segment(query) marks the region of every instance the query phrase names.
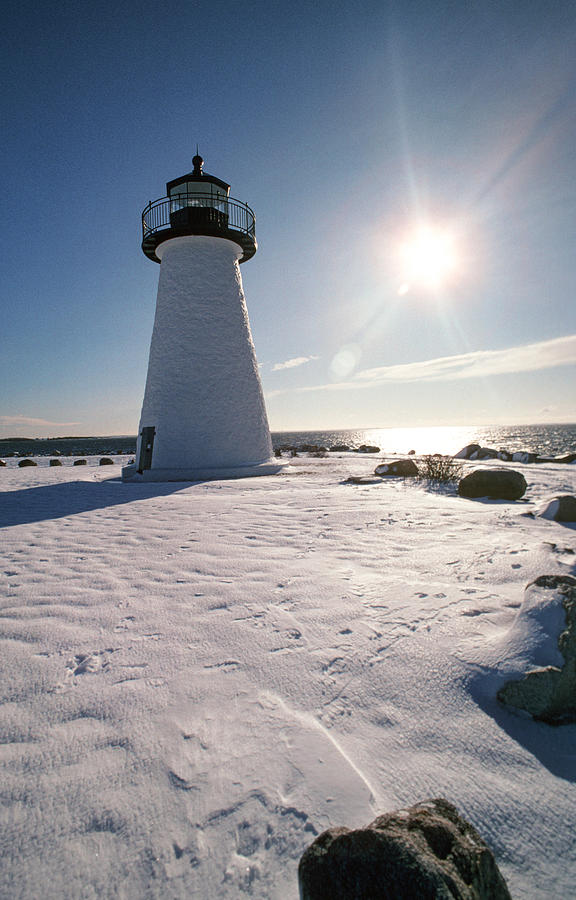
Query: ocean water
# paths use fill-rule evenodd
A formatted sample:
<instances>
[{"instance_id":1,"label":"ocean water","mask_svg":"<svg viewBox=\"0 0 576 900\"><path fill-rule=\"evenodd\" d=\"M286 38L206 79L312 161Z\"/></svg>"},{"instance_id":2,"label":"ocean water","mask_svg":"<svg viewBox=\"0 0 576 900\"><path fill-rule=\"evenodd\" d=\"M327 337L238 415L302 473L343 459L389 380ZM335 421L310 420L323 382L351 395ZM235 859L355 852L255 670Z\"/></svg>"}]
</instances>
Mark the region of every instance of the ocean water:
<instances>
[{"instance_id":1,"label":"ocean water","mask_svg":"<svg viewBox=\"0 0 576 900\"><path fill-rule=\"evenodd\" d=\"M418 455L430 453L454 454L467 444L475 442L487 447L512 451L525 450L544 456L554 456L576 451L576 424L551 424L546 425L498 426L450 426L280 432L274 432L272 436L274 448L312 444L328 448L338 444L345 444L352 448L367 444L379 447L383 454L405 454L412 450ZM113 436L109 437L70 437L49 439L20 439L0 440L0 458L15 455L46 456L55 455L57 451L64 456L104 455L108 456L134 454L136 445L136 436Z\"/></svg>"},{"instance_id":2,"label":"ocean water","mask_svg":"<svg viewBox=\"0 0 576 900\"><path fill-rule=\"evenodd\" d=\"M560 455L576 450L576 424L553 424L548 425L498 426L448 426L364 429L356 430L275 433L273 437L274 446L308 443L328 447L335 444L346 444L352 447L357 447L363 444L378 446L384 453L405 454L412 450L419 455L431 453L454 454L470 443L479 443L481 446L512 451L525 450L544 456Z\"/></svg>"}]
</instances>

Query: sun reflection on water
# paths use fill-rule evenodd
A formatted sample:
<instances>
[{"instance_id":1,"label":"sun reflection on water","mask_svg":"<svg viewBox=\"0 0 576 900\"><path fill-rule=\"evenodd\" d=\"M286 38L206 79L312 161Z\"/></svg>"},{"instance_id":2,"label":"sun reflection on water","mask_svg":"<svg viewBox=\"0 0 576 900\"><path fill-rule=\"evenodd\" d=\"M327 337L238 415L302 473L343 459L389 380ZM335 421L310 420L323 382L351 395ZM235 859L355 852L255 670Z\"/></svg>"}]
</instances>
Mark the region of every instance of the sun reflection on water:
<instances>
[{"instance_id":1,"label":"sun reflection on water","mask_svg":"<svg viewBox=\"0 0 576 900\"><path fill-rule=\"evenodd\" d=\"M428 427L404 427L367 430L363 432L366 442L385 448L391 452L406 453L413 449L417 455L430 453L453 454L472 441L478 430L477 428L465 426L432 426Z\"/></svg>"}]
</instances>

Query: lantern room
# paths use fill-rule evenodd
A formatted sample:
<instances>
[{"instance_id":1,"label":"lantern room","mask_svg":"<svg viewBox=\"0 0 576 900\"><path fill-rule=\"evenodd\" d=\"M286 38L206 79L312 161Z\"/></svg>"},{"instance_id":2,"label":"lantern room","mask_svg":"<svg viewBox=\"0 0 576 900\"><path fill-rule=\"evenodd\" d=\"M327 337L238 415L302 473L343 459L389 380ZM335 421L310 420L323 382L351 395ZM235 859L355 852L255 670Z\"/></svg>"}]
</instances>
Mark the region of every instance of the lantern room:
<instances>
[{"instance_id":1,"label":"lantern room","mask_svg":"<svg viewBox=\"0 0 576 900\"><path fill-rule=\"evenodd\" d=\"M197 154L193 159L193 171L167 183L166 188L167 196L152 202L147 206L142 215L143 234L142 249L146 256L156 262L161 262L156 250L160 243L175 237L189 235L202 235L225 238L238 244L243 252L239 262L244 262L252 257L257 249L254 214L248 205L229 197L230 186L222 180L203 171L203 158Z\"/></svg>"}]
</instances>

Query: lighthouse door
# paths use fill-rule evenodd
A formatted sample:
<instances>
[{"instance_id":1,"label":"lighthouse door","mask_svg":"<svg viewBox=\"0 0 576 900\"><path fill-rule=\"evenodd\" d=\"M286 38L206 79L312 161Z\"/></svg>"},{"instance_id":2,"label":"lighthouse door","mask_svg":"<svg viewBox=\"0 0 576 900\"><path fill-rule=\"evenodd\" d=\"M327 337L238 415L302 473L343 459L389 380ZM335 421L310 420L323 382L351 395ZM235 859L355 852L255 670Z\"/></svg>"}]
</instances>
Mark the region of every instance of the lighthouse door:
<instances>
[{"instance_id":1,"label":"lighthouse door","mask_svg":"<svg viewBox=\"0 0 576 900\"><path fill-rule=\"evenodd\" d=\"M138 472L142 473L143 469L151 469L152 456L155 433L155 427L143 427L141 433L141 440L139 461L138 468Z\"/></svg>"}]
</instances>

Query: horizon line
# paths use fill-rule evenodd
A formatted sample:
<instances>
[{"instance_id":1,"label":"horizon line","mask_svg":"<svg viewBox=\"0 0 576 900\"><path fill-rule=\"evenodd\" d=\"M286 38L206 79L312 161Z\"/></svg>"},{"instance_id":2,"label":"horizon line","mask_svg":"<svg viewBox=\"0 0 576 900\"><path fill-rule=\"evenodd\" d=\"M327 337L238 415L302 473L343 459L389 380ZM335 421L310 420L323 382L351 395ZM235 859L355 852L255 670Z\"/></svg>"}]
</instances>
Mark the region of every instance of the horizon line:
<instances>
[{"instance_id":1,"label":"horizon line","mask_svg":"<svg viewBox=\"0 0 576 900\"><path fill-rule=\"evenodd\" d=\"M459 423L436 425L400 425L331 427L270 429L270 434L333 432L358 431L378 431L408 429L459 428L509 428L518 427L561 426L576 426L576 421L545 420L537 422L532 421L524 422L515 422L504 424L495 422L481 423ZM137 440L139 434L98 434L54 436L40 436L14 435L4 437L0 436L0 442L19 441L46 441L69 440L108 439L116 438Z\"/></svg>"}]
</instances>

